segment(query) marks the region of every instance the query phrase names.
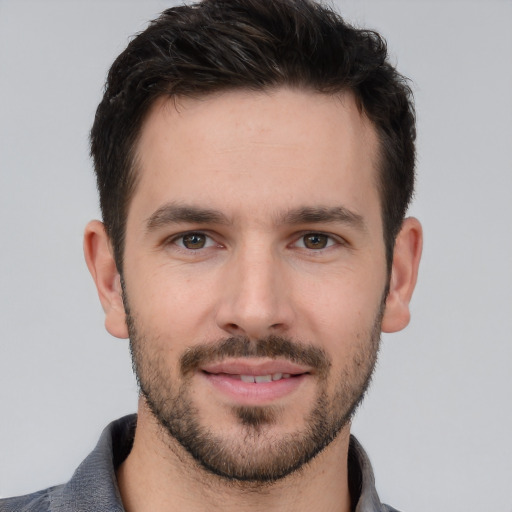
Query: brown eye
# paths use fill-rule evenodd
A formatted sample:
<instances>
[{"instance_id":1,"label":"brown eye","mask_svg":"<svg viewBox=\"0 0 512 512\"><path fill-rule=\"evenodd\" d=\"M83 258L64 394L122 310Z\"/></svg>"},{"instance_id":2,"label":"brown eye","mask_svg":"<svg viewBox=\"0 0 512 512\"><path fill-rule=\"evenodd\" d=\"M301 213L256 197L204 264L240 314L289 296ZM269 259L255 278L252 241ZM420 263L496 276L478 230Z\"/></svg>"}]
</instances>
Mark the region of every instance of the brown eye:
<instances>
[{"instance_id":1,"label":"brown eye","mask_svg":"<svg viewBox=\"0 0 512 512\"><path fill-rule=\"evenodd\" d=\"M183 247L193 250L196 249L201 249L206 246L207 238L204 234L200 233L189 233L182 236L181 240Z\"/></svg>"},{"instance_id":2,"label":"brown eye","mask_svg":"<svg viewBox=\"0 0 512 512\"><path fill-rule=\"evenodd\" d=\"M311 233L304 236L303 239L304 246L309 249L322 249L326 248L329 244L330 238L329 236L321 233Z\"/></svg>"}]
</instances>

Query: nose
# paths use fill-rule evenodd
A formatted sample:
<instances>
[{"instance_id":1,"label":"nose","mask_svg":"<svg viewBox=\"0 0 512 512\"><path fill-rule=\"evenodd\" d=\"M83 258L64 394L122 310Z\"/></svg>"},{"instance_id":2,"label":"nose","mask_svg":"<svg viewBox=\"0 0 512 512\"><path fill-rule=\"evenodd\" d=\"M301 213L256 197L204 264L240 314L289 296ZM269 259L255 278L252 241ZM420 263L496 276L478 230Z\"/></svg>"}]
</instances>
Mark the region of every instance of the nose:
<instances>
[{"instance_id":1,"label":"nose","mask_svg":"<svg viewBox=\"0 0 512 512\"><path fill-rule=\"evenodd\" d=\"M251 339L260 339L269 335L284 335L292 326L294 313L291 301L291 291L287 284L285 264L271 250L261 247L257 248L253 247L247 247L238 251L226 266L221 285L221 298L216 311L216 320L219 327L230 335L244 335Z\"/></svg>"}]
</instances>

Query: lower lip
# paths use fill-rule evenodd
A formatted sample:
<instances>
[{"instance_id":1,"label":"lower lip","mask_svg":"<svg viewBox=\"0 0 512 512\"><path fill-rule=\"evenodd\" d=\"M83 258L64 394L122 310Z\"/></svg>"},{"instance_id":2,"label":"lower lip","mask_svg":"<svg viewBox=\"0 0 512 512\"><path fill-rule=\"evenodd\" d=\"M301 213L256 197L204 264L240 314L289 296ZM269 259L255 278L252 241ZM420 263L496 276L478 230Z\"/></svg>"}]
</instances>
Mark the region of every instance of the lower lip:
<instances>
[{"instance_id":1,"label":"lower lip","mask_svg":"<svg viewBox=\"0 0 512 512\"><path fill-rule=\"evenodd\" d=\"M248 383L227 374L210 374L203 371L202 375L212 386L238 403L244 405L260 405L267 404L291 394L297 390L304 382L309 374L303 374L275 381L258 383Z\"/></svg>"}]
</instances>

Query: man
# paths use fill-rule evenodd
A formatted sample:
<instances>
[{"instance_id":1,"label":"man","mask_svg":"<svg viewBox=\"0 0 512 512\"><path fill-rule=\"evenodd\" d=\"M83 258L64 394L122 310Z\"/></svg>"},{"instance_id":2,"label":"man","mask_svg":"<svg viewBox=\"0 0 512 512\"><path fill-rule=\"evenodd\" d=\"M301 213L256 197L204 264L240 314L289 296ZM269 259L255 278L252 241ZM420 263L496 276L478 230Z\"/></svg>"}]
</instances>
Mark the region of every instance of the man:
<instances>
[{"instance_id":1,"label":"man","mask_svg":"<svg viewBox=\"0 0 512 512\"><path fill-rule=\"evenodd\" d=\"M134 368L140 387L138 415L120 419L106 428L97 446L67 484L0 502L0 511L92 510L161 511L263 510L392 511L379 502L368 457L350 432L350 421L369 384L377 356L381 331L394 332L406 326L421 253L421 227L416 219L404 218L414 187L414 115L409 90L403 78L387 63L385 45L377 34L352 29L330 10L307 1L226 0L170 9L133 40L113 64L90 137L103 217L87 226L84 239L85 256L105 312L107 330L116 337L129 338Z\"/></svg>"}]
</instances>

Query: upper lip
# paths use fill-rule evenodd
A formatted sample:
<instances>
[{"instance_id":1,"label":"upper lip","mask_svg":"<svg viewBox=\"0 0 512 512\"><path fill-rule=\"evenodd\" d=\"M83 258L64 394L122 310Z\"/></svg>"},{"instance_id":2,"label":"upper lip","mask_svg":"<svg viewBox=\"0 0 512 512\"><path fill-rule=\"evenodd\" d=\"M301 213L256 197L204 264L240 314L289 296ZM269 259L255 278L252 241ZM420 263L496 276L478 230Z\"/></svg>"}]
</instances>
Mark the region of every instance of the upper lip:
<instances>
[{"instance_id":1,"label":"upper lip","mask_svg":"<svg viewBox=\"0 0 512 512\"><path fill-rule=\"evenodd\" d=\"M282 359L263 360L259 359L243 358L245 359L226 360L215 362L201 366L201 370L207 373L216 374L223 374L259 376L280 373L294 375L304 374L310 372L310 368L296 364L288 360Z\"/></svg>"}]
</instances>

